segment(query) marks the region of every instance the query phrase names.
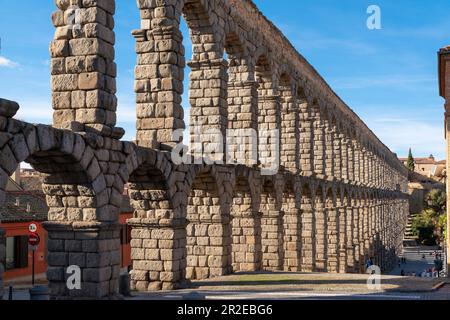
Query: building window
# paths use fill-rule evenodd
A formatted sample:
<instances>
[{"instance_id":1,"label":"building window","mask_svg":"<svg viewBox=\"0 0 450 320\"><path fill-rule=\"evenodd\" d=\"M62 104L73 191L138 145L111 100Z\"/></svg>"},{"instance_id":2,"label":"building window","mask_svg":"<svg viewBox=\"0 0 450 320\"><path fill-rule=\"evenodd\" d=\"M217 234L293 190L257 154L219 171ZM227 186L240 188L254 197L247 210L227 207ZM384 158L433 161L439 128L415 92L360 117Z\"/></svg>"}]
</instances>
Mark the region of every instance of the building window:
<instances>
[{"instance_id":1,"label":"building window","mask_svg":"<svg viewBox=\"0 0 450 320\"><path fill-rule=\"evenodd\" d=\"M28 267L28 236L17 236L15 237L8 237L6 240L6 270L19 269Z\"/></svg>"}]
</instances>

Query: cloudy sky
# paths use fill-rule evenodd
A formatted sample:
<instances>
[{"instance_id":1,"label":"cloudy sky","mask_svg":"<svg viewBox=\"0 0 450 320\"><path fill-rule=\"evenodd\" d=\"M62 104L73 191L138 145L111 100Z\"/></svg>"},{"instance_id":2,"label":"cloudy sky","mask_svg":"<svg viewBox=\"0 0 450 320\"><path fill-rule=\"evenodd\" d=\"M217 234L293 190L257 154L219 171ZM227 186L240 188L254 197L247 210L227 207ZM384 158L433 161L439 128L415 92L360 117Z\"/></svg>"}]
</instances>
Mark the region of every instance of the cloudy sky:
<instances>
[{"instance_id":1,"label":"cloudy sky","mask_svg":"<svg viewBox=\"0 0 450 320\"><path fill-rule=\"evenodd\" d=\"M415 156L428 156L431 152L438 158L445 158L443 124L443 102L438 93L437 68L437 52L440 47L450 44L450 2L446 0L425 1L421 0L375 0L370 2L362 0L255 0L258 6L286 35L296 47L331 85L336 92L367 124L384 143L400 156L405 156L410 146ZM18 117L26 121L51 123L51 116L48 45L54 35L50 17L56 6L52 0L32 0L16 1L0 0L0 36L2 40L2 48L0 54L0 97L18 101L22 105ZM118 125L127 129L126 140L135 137L135 111L133 87L133 69L136 58L131 30L139 28L139 14L134 1L118 0L116 18L119 110L118 108ZM369 30L366 25L368 5L376 4L381 8L382 30ZM189 54L190 43L186 36L185 45Z\"/></svg>"}]
</instances>

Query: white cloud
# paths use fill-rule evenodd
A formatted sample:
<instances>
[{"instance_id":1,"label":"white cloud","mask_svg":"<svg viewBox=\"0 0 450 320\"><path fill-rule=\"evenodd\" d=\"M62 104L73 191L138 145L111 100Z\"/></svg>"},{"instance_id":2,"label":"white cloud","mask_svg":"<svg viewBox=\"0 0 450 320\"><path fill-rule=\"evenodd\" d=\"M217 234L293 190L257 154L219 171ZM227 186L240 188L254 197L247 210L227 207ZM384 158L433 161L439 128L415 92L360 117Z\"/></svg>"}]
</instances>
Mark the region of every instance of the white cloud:
<instances>
[{"instance_id":1,"label":"white cloud","mask_svg":"<svg viewBox=\"0 0 450 320\"><path fill-rule=\"evenodd\" d=\"M16 118L21 120L33 123L52 123L53 112L52 105L50 101L39 100L35 100L19 100L18 102L20 106L19 110L17 114Z\"/></svg>"},{"instance_id":2,"label":"white cloud","mask_svg":"<svg viewBox=\"0 0 450 320\"><path fill-rule=\"evenodd\" d=\"M440 159L445 159L445 148L444 125L435 124L430 122L413 119L389 118L373 118L367 120L367 124L379 138L382 142L386 144L392 151L397 153L399 157L406 156L409 149L411 147L415 156L427 156L433 154Z\"/></svg>"},{"instance_id":3,"label":"white cloud","mask_svg":"<svg viewBox=\"0 0 450 320\"><path fill-rule=\"evenodd\" d=\"M15 68L19 66L19 64L8 59L6 57L0 56L0 68L2 67L11 68Z\"/></svg>"},{"instance_id":4,"label":"white cloud","mask_svg":"<svg viewBox=\"0 0 450 320\"><path fill-rule=\"evenodd\" d=\"M117 120L120 122L126 123L131 122L135 122L136 120L136 112L135 107L132 108L121 106L120 105L117 111Z\"/></svg>"}]
</instances>

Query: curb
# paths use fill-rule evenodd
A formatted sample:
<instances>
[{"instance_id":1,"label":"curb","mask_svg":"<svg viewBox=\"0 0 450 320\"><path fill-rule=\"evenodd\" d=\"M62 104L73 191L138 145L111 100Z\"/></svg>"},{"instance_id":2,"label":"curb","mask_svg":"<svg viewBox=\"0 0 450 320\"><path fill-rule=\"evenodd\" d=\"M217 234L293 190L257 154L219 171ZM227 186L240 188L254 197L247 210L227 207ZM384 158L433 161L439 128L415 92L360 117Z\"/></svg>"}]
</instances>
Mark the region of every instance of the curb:
<instances>
[{"instance_id":1,"label":"curb","mask_svg":"<svg viewBox=\"0 0 450 320\"><path fill-rule=\"evenodd\" d=\"M441 282L432 287L431 291L436 291L440 289L448 283L446 282Z\"/></svg>"}]
</instances>

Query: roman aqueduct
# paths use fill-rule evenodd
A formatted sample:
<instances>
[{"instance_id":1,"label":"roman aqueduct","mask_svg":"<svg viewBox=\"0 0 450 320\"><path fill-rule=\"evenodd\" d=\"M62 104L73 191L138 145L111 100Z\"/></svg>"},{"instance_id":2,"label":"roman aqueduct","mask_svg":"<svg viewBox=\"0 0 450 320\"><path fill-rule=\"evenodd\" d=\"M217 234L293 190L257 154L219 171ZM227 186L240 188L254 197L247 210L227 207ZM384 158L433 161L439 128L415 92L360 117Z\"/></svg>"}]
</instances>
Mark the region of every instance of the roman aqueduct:
<instances>
[{"instance_id":1,"label":"roman aqueduct","mask_svg":"<svg viewBox=\"0 0 450 320\"><path fill-rule=\"evenodd\" d=\"M28 162L43 175L43 188L50 211L45 228L49 231L47 276L52 298L65 299L88 298L112 298L118 294L120 254L118 219L123 191L127 187L135 213L129 224L133 227L131 287L141 291L177 289L190 279L202 279L243 271L364 272L364 262L369 256L385 270L391 267L401 246L408 208L406 192L407 170L396 157L334 92L314 69L291 45L278 29L262 15L250 0L137 0L141 16L141 29L135 31L137 59L135 74L137 113L137 142L121 141L125 130L116 127L116 80L114 18L115 0L55 0L58 10L51 16L57 32L51 46L51 76L54 117L53 126L30 124L14 119L19 106L14 102L0 99L0 204L4 199L5 182L21 162ZM280 130L278 155L259 152L260 158L280 156L280 168L274 175L262 175L262 160L237 164L174 164L170 151L179 141L171 133L185 127L182 102L184 68L187 64L191 69L189 82L190 122L199 122L224 134L229 129ZM82 268L82 290L68 290L66 269L73 264ZM193 49L192 59L186 62L179 22L183 16L189 27ZM4 236L0 242L0 261L5 260ZM76 11L76 24L70 19ZM0 265L0 298L2 290Z\"/></svg>"}]
</instances>

